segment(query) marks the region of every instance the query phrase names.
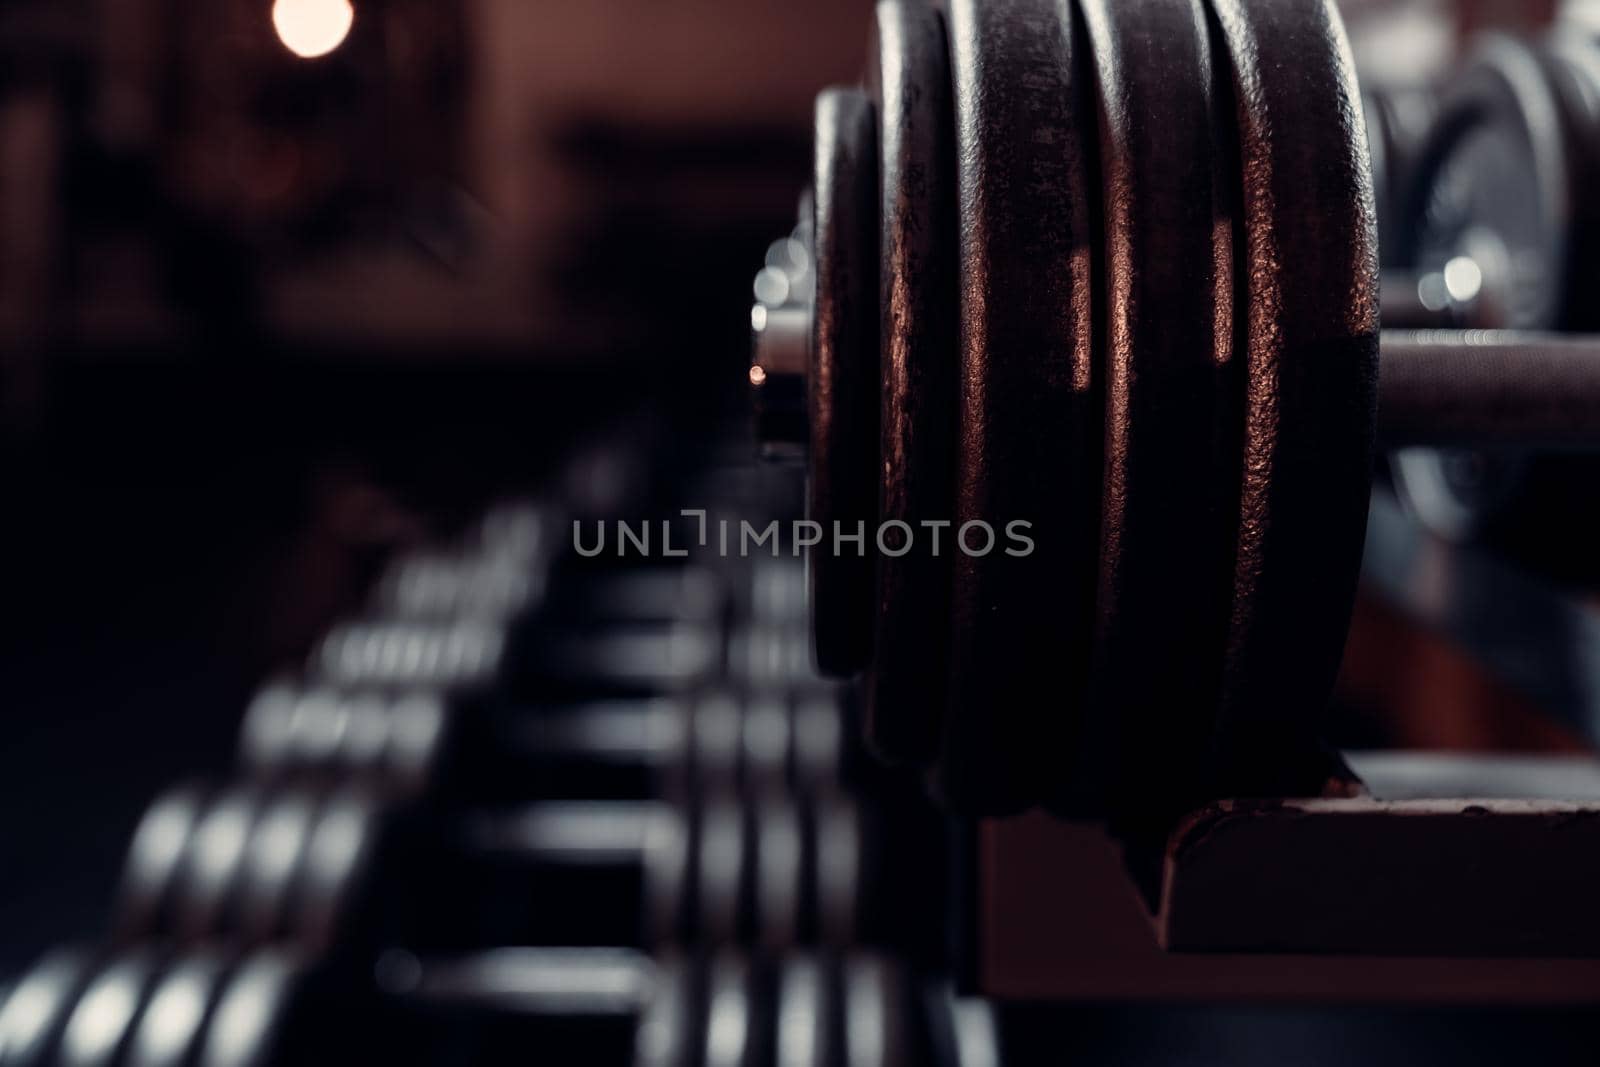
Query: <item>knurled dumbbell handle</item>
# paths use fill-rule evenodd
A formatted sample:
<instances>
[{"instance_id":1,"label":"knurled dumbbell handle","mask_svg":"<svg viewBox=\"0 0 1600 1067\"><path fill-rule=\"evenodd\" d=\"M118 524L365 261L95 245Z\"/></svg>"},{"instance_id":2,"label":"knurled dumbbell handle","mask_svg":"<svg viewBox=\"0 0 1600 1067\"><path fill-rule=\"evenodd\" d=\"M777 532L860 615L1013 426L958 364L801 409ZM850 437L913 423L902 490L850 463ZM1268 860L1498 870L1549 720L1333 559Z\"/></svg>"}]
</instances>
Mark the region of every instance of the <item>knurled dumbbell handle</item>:
<instances>
[{"instance_id":1,"label":"knurled dumbbell handle","mask_svg":"<svg viewBox=\"0 0 1600 1067\"><path fill-rule=\"evenodd\" d=\"M1378 419L1379 440L1386 446L1424 445L1600 447L1600 336L1481 330L1384 331L1381 338Z\"/></svg>"}]
</instances>

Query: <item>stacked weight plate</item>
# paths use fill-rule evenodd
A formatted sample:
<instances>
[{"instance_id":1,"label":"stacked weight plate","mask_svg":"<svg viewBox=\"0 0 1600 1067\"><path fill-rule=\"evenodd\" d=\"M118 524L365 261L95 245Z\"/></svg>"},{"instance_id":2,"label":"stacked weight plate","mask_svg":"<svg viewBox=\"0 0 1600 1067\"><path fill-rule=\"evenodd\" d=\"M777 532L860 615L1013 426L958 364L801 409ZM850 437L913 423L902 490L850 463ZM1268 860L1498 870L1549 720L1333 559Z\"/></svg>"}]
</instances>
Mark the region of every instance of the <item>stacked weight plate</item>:
<instances>
[{"instance_id":1,"label":"stacked weight plate","mask_svg":"<svg viewBox=\"0 0 1600 1067\"><path fill-rule=\"evenodd\" d=\"M851 553L813 552L816 647L824 669L866 676L871 744L887 758L924 769L954 807L998 814L1041 804L1155 828L1183 808L1214 795L1315 794L1335 769L1315 736L1340 657L1359 561L1371 464L1377 340L1377 245L1366 137L1348 48L1333 4L1230 0L956 0L941 6L891 0L879 5L866 85L824 92L816 108L814 333L809 374L811 516L823 523L915 532L915 550L864 562Z\"/></svg>"}]
</instances>

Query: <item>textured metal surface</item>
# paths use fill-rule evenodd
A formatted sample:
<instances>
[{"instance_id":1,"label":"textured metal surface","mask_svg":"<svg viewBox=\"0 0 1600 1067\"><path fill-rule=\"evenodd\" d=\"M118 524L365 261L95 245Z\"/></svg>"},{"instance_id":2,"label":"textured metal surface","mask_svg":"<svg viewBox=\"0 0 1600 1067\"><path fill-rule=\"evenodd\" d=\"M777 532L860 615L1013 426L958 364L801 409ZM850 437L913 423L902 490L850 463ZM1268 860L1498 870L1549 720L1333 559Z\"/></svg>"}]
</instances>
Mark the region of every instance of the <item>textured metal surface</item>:
<instances>
[{"instance_id":1,"label":"textured metal surface","mask_svg":"<svg viewBox=\"0 0 1600 1067\"><path fill-rule=\"evenodd\" d=\"M867 732L873 748L893 763L931 758L943 717L945 676L932 666L944 662L949 641L950 559L948 531L940 554L932 553L928 523L949 522L953 497L957 331L955 165L947 36L942 15L931 6L906 0L886 0L877 7L873 68L867 79L880 115L882 348L880 517L887 538L906 536L904 555L891 541L877 563L877 625L874 666L869 678ZM896 522L906 524L903 530L887 531Z\"/></svg>"},{"instance_id":2,"label":"textured metal surface","mask_svg":"<svg viewBox=\"0 0 1600 1067\"><path fill-rule=\"evenodd\" d=\"M951 802L986 811L1016 810L1036 800L1048 783L1068 777L1084 692L1092 622L1100 473L1100 383L1093 365L1094 215L1089 180L1094 129L1083 96L1087 81L1072 7L1049 0L952 0L950 11L958 167L961 333L956 524L1030 522L1038 550L1025 558L1008 556L1000 544L984 558L955 555L950 713L936 785Z\"/></svg>"},{"instance_id":3,"label":"textured metal surface","mask_svg":"<svg viewBox=\"0 0 1600 1067\"><path fill-rule=\"evenodd\" d=\"M1122 817L1173 815L1198 796L1197 772L1215 724L1232 584L1231 555L1237 505L1243 357L1235 347L1234 252L1238 180L1228 146L1233 124L1212 90L1211 50L1199 0L1086 0L1081 4L1097 74L1105 243L1105 464L1094 668L1094 714L1115 759L1095 763L1113 775L1107 786Z\"/></svg>"},{"instance_id":4,"label":"textured metal surface","mask_svg":"<svg viewBox=\"0 0 1600 1067\"><path fill-rule=\"evenodd\" d=\"M816 657L821 670L849 676L870 660L874 593L870 547L877 508L878 386L877 171L873 104L859 89L830 89L819 96L816 108L815 224L816 294L812 364L808 380L810 427L808 517L821 526L823 541L809 553ZM834 530L853 536L860 524L866 539L835 552Z\"/></svg>"},{"instance_id":5,"label":"textured metal surface","mask_svg":"<svg viewBox=\"0 0 1600 1067\"><path fill-rule=\"evenodd\" d=\"M1370 481L1377 374L1378 299L1375 218L1365 136L1348 45L1332 1L1291 5L1264 0L1213 0L1218 36L1227 57L1238 118L1243 178L1244 285L1247 342L1245 443L1232 624L1225 670L1220 774L1226 789L1243 794L1292 795L1313 792L1319 784L1315 759L1317 718L1331 690L1347 630L1359 566Z\"/></svg>"}]
</instances>

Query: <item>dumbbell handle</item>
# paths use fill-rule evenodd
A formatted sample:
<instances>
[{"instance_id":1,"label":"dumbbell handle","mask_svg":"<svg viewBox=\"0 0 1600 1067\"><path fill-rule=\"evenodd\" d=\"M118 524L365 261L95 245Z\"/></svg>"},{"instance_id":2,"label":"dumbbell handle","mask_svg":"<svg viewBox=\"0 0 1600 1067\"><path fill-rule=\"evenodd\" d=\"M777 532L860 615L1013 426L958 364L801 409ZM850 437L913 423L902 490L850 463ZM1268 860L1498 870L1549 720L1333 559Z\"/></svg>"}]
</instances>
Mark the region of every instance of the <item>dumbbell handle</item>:
<instances>
[{"instance_id":1,"label":"dumbbell handle","mask_svg":"<svg viewBox=\"0 0 1600 1067\"><path fill-rule=\"evenodd\" d=\"M1380 345L1378 435L1384 445L1449 445L1600 446L1600 336L1478 330L1384 331Z\"/></svg>"},{"instance_id":2,"label":"dumbbell handle","mask_svg":"<svg viewBox=\"0 0 1600 1067\"><path fill-rule=\"evenodd\" d=\"M1600 337L1572 334L1547 334L1489 329L1504 323L1504 295L1486 280L1483 270L1471 259L1460 255L1437 270L1418 273L1386 271L1381 278L1380 299L1385 332L1382 339L1378 420L1379 437L1385 445L1437 445L1600 446Z\"/></svg>"},{"instance_id":3,"label":"dumbbell handle","mask_svg":"<svg viewBox=\"0 0 1600 1067\"><path fill-rule=\"evenodd\" d=\"M1387 324L1406 328L1384 330L1380 348L1378 435L1384 445L1485 445L1600 447L1600 336L1460 328L1477 318L1477 299L1455 302L1423 301L1426 290L1413 276L1385 275L1382 287L1383 318ZM803 404L803 384L797 393L779 393L780 383L803 383L807 369L804 353L809 342L810 308L787 307L759 317L751 379L759 402Z\"/></svg>"}]
</instances>

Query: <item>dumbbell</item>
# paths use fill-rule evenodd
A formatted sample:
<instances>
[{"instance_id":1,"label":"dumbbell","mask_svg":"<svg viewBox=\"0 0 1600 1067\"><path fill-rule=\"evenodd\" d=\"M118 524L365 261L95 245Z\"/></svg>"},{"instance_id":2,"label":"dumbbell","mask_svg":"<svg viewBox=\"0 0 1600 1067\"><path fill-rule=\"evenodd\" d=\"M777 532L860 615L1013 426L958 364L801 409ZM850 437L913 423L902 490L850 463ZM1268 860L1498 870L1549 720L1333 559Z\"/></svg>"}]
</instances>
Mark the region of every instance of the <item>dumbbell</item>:
<instances>
[{"instance_id":1,"label":"dumbbell","mask_svg":"<svg viewBox=\"0 0 1600 1067\"><path fill-rule=\"evenodd\" d=\"M563 553L560 536L564 512L556 503L526 498L494 505L452 546L405 553L391 563L376 584L372 606L376 615L410 619L482 618L499 619L522 617L543 606L552 570Z\"/></svg>"},{"instance_id":2,"label":"dumbbell","mask_svg":"<svg viewBox=\"0 0 1600 1067\"><path fill-rule=\"evenodd\" d=\"M810 517L821 522L915 531L924 549L873 560L817 550L812 558L816 658L831 673L867 672L869 738L884 756L927 769L948 803L997 814L1036 805L1154 826L1216 795L1316 795L1341 769L1318 741L1318 719L1340 658L1361 554L1375 434L1387 444L1594 442L1600 432L1600 352L1589 338L1461 329L1386 334L1380 343L1376 237L1369 158L1349 49L1332 3L1258 0L1079 0L955 0L943 9L892 0L879 6L867 88L829 90L818 99L814 212L816 299L799 361L776 337L758 337L754 382L802 369L807 382ZM1031 552L969 551L953 539L967 524L1026 522ZM928 553L924 522L947 521L943 555Z\"/></svg>"},{"instance_id":3,"label":"dumbbell","mask_svg":"<svg viewBox=\"0 0 1600 1067\"><path fill-rule=\"evenodd\" d=\"M754 618L729 627L729 593L717 576L696 567L640 566L555 569L537 609L520 614L503 608L507 602L526 603L526 597L497 585L499 569L448 557L416 555L400 560L383 582L370 614L335 626L312 657L307 674L338 686L376 688L432 687L469 703L496 694L507 699L558 702L597 696L640 697L683 692L727 670L734 681L757 686L806 683L815 679L800 619L785 614L805 609L783 567L751 569ZM427 611L423 606L446 604L461 610Z\"/></svg>"},{"instance_id":4,"label":"dumbbell","mask_svg":"<svg viewBox=\"0 0 1600 1067\"><path fill-rule=\"evenodd\" d=\"M313 659L312 669L336 681L392 686L435 685L472 691L503 682L564 690L612 681L626 691L676 687L712 669L726 600L714 577L700 567L641 565L633 560L608 560L597 566L565 558L556 508L529 502L492 509L460 547L408 554L395 561L379 582L368 615L336 626Z\"/></svg>"},{"instance_id":5,"label":"dumbbell","mask_svg":"<svg viewBox=\"0 0 1600 1067\"><path fill-rule=\"evenodd\" d=\"M696 568L625 568L614 573L556 577L537 616L523 621L469 611L463 615L400 611L337 627L324 642L305 680L268 686L246 714L243 756L257 770L353 774L415 789L438 781L438 775L468 769L481 786L474 762L515 769L526 755L540 758L545 772L555 771L555 761L541 757L538 746L556 742L555 757L583 757L572 745L616 748L615 731L631 731L636 760L617 750L595 763L613 765L635 789L652 761L661 762L644 749L684 741L707 750L702 756L733 769L743 742L749 763L788 763L800 777L835 774L821 762L839 763L837 690L814 675L794 616L804 610L786 568L762 568L750 575L750 610L762 620L738 626L727 636L730 694L706 690L705 683L722 671L721 620L727 609L720 583ZM396 566L378 603L463 603L463 596L431 592L459 584L435 577L435 560L413 557ZM599 704L607 714L575 726L575 706ZM567 708L545 724L548 710ZM753 714L734 714L746 704Z\"/></svg>"},{"instance_id":6,"label":"dumbbell","mask_svg":"<svg viewBox=\"0 0 1600 1067\"><path fill-rule=\"evenodd\" d=\"M805 941L841 945L901 937L936 894L892 905L891 885L914 885L933 863L915 821L895 827L846 796L829 794L804 805L781 797L711 798L689 807L657 802L544 802L507 809L452 811L381 801L354 789L334 791L235 785L219 791L183 786L160 798L141 820L125 865L115 930L119 944L164 938L182 943L221 939L244 944L287 943L326 953L356 953L395 937L424 948L457 948L497 943L598 944L757 944L778 948Z\"/></svg>"},{"instance_id":7,"label":"dumbbell","mask_svg":"<svg viewBox=\"0 0 1600 1067\"><path fill-rule=\"evenodd\" d=\"M712 677L721 667L721 634L717 627L695 622L607 624L585 627L556 625L546 617L517 622L481 619L419 620L368 618L339 623L326 636L308 667L311 674L337 685L399 688L425 686L460 692L498 690L541 700L593 695L644 696L684 690Z\"/></svg>"},{"instance_id":8,"label":"dumbbell","mask_svg":"<svg viewBox=\"0 0 1600 1067\"><path fill-rule=\"evenodd\" d=\"M1594 236L1599 215L1588 192L1600 174L1600 131L1590 103L1600 84L1594 68L1600 49L1591 35L1567 30L1531 42L1490 35L1448 88L1418 156L1417 171L1403 217L1411 228L1406 241L1415 256L1414 273L1385 280L1385 313L1425 318L1482 329L1593 331L1600 323L1588 300L1600 267ZM1455 540L1488 535L1526 515L1533 526L1571 525L1583 509L1572 490L1595 477L1595 465L1586 457L1514 446L1541 443L1535 426L1526 441L1500 448L1402 449L1393 456L1396 486L1417 516L1434 531Z\"/></svg>"},{"instance_id":9,"label":"dumbbell","mask_svg":"<svg viewBox=\"0 0 1600 1067\"><path fill-rule=\"evenodd\" d=\"M144 948L104 957L86 949L49 954L24 975L0 1012L0 1062L71 1067L119 1063L134 1067L253 1067L360 1062L586 1062L647 1067L903 1067L933 1063L929 1019L915 978L892 960L865 954L841 958L798 955L768 961L724 953L706 962L675 958L653 961L628 951L507 948L464 957L425 959L397 950L380 957L369 979L331 970L284 951L262 951L237 958L201 953L167 959Z\"/></svg>"},{"instance_id":10,"label":"dumbbell","mask_svg":"<svg viewBox=\"0 0 1600 1067\"><path fill-rule=\"evenodd\" d=\"M858 763L846 749L840 688L825 682L755 686L740 690L719 686L673 698L589 701L553 707L521 708L458 700L424 690L345 689L304 681L282 680L264 686L245 712L239 755L248 776L261 782L361 783L391 794L415 796L534 797L549 799L643 799L662 794L681 796L745 789L755 792L786 790L805 795L837 787Z\"/></svg>"}]
</instances>

